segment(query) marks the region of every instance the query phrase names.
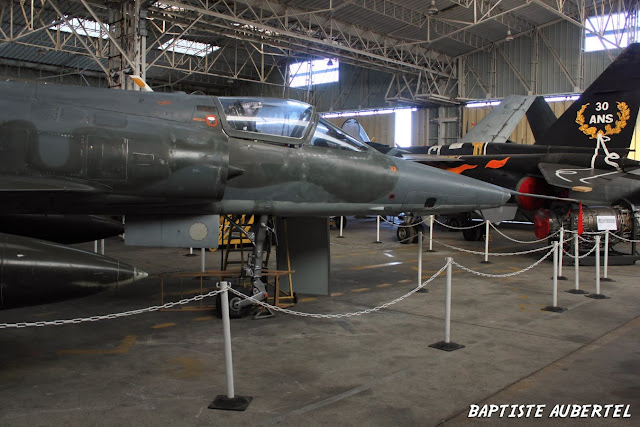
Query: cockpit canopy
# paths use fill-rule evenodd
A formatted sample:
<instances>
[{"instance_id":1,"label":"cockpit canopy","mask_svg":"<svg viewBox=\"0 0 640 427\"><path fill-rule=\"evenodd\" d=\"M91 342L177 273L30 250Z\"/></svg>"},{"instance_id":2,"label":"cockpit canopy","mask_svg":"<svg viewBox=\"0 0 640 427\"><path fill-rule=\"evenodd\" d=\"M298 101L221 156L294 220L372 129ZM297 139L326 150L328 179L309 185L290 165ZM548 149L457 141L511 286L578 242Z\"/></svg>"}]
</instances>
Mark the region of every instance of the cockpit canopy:
<instances>
[{"instance_id":1,"label":"cockpit canopy","mask_svg":"<svg viewBox=\"0 0 640 427\"><path fill-rule=\"evenodd\" d=\"M247 139L252 139L290 146L300 146L309 136L312 129L314 133L310 139L310 146L355 151L367 151L367 146L347 134L339 128L324 119L318 119L313 106L299 101L267 98L237 97L217 97L221 105L220 109L223 113L221 120L225 131L231 136Z\"/></svg>"},{"instance_id":2,"label":"cockpit canopy","mask_svg":"<svg viewBox=\"0 0 640 427\"><path fill-rule=\"evenodd\" d=\"M286 144L299 145L308 134L315 115L315 110L311 105L297 101L266 98L234 97L219 97L218 99L221 104L224 115L222 122L225 129L230 135L245 138L256 138L255 132L261 134L259 139Z\"/></svg>"}]
</instances>

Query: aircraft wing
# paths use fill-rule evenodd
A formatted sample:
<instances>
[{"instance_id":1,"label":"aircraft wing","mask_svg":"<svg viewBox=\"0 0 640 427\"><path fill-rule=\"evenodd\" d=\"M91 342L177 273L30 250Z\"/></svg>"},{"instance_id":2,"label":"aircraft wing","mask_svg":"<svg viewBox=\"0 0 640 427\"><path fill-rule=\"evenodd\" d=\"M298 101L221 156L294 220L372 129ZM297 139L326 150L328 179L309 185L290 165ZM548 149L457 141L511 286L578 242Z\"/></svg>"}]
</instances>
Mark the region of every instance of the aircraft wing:
<instances>
[{"instance_id":1,"label":"aircraft wing","mask_svg":"<svg viewBox=\"0 0 640 427\"><path fill-rule=\"evenodd\" d=\"M0 175L0 193L37 192L67 192L90 193L100 193L109 192L110 188L102 185L85 181L64 179L49 177L27 176L14 176Z\"/></svg>"},{"instance_id":2,"label":"aircraft wing","mask_svg":"<svg viewBox=\"0 0 640 427\"><path fill-rule=\"evenodd\" d=\"M608 171L599 169L580 167L573 165L549 163L540 163L538 167L547 182L552 185L563 188L571 189L575 191L589 192L598 186L602 186L625 172L621 171Z\"/></svg>"},{"instance_id":3,"label":"aircraft wing","mask_svg":"<svg viewBox=\"0 0 640 427\"><path fill-rule=\"evenodd\" d=\"M507 97L497 106L483 119L460 139L458 143L471 142L491 142L502 143L507 142L509 137L524 115L535 100L536 96L511 95Z\"/></svg>"}]
</instances>

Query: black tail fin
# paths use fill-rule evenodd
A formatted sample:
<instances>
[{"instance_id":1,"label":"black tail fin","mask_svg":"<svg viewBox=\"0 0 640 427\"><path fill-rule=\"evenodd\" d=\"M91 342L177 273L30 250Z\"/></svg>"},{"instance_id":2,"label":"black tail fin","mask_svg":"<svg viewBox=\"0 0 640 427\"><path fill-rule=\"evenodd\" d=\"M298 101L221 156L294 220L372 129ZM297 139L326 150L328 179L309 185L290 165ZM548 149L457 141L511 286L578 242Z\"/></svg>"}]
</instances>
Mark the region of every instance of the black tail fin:
<instances>
[{"instance_id":1,"label":"black tail fin","mask_svg":"<svg viewBox=\"0 0 640 427\"><path fill-rule=\"evenodd\" d=\"M549 129L558 119L543 96L538 96L526 112L526 116L535 140L538 141L543 141L542 138Z\"/></svg>"},{"instance_id":2,"label":"black tail fin","mask_svg":"<svg viewBox=\"0 0 640 427\"><path fill-rule=\"evenodd\" d=\"M640 43L634 43L624 50L563 114L544 134L536 143L542 145L588 147L596 148L599 133L609 152L627 153L631 142L640 105Z\"/></svg>"}]
</instances>

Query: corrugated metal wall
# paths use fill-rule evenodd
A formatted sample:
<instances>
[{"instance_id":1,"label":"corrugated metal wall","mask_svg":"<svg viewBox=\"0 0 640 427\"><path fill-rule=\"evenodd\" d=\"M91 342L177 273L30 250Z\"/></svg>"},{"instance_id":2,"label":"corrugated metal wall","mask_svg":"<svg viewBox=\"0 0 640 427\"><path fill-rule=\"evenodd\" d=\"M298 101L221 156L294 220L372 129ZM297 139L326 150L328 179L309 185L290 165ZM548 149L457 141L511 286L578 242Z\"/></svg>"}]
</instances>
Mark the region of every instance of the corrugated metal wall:
<instances>
[{"instance_id":1,"label":"corrugated metal wall","mask_svg":"<svg viewBox=\"0 0 640 427\"><path fill-rule=\"evenodd\" d=\"M381 115L360 116L355 117L365 130L371 139L375 142L383 144L392 145L394 144L395 123L395 114L383 114ZM341 128L343 124L349 117L330 118L328 120L332 123Z\"/></svg>"},{"instance_id":2,"label":"corrugated metal wall","mask_svg":"<svg viewBox=\"0 0 640 427\"><path fill-rule=\"evenodd\" d=\"M485 117L494 108L490 107L482 107L478 108L463 108L462 130L462 134L465 134ZM511 141L521 144L533 144L535 141L529 125L525 117L524 117L510 136ZM555 102L548 104L558 118L572 103L572 101L565 101L563 102Z\"/></svg>"}]
</instances>

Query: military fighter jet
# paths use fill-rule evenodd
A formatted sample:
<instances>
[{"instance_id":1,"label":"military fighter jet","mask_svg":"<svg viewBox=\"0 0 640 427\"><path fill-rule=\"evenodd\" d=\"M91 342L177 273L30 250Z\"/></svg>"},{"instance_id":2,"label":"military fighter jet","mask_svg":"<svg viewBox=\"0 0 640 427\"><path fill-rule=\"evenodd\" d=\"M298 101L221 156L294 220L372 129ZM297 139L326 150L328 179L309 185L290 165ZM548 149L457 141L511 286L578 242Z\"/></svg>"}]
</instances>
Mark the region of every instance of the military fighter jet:
<instances>
[{"instance_id":1,"label":"military fighter jet","mask_svg":"<svg viewBox=\"0 0 640 427\"><path fill-rule=\"evenodd\" d=\"M575 204L530 197L523 193L561 197L579 201L587 205L610 207L609 214L617 217L619 230L630 232L635 206L640 200L640 162L628 158L640 105L640 44L632 44L603 72L560 118L553 122L548 119L548 114L528 116L537 141L532 146L512 143L463 142L442 146L404 148L401 157L495 184L522 193L514 197L521 211L534 221L536 234L540 238L544 238L564 224L575 227L579 210ZM465 231L465 238L472 240L480 237L481 232ZM507 116L502 107L497 113ZM514 219L512 216L492 220ZM500 132L489 132L493 137ZM594 220L591 226L598 228Z\"/></svg>"},{"instance_id":2,"label":"military fighter jet","mask_svg":"<svg viewBox=\"0 0 640 427\"><path fill-rule=\"evenodd\" d=\"M311 105L291 100L238 97L220 97L140 91L117 91L93 88L4 82L0 86L0 215L12 215L28 224L34 215L127 215L127 239L143 237L158 231L161 235L155 243L186 247L213 247L208 244L184 244L184 237L203 242L208 228L199 221L188 222L183 230L180 219L223 214L258 214L254 252L249 265L256 299L267 295L261 277L263 246L267 232L268 216L319 216L365 214L393 215L406 210L428 214L474 210L503 205L511 195L502 188L435 168L382 155L321 118ZM40 265L44 275L54 275L60 266L46 268L46 254L33 232L19 244L35 250L21 258L22 265ZM7 272L15 267L14 253L3 254L2 263L4 296L15 285ZM66 268L78 273L77 283L88 283L81 270L71 262ZM46 224L47 216L38 219Z\"/></svg>"}]
</instances>

